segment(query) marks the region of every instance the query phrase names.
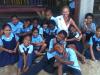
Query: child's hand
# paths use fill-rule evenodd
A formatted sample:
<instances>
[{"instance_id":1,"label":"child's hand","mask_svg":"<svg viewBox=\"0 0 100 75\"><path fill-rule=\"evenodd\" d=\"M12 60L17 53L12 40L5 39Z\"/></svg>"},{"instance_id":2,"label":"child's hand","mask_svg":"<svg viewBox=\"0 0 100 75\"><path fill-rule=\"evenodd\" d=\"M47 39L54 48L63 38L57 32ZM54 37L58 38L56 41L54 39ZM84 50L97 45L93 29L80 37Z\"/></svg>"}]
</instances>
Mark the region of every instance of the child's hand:
<instances>
[{"instance_id":1,"label":"child's hand","mask_svg":"<svg viewBox=\"0 0 100 75\"><path fill-rule=\"evenodd\" d=\"M8 53L13 53L13 51L12 50L8 50Z\"/></svg>"}]
</instances>

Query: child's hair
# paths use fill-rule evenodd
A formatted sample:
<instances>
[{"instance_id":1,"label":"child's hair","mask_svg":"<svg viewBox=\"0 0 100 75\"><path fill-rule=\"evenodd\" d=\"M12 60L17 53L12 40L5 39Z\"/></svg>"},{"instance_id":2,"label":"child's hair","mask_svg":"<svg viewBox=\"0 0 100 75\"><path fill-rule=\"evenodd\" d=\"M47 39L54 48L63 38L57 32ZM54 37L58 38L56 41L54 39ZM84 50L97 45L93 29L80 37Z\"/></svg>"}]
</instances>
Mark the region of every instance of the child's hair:
<instances>
[{"instance_id":1,"label":"child's hair","mask_svg":"<svg viewBox=\"0 0 100 75\"><path fill-rule=\"evenodd\" d=\"M31 19L28 19L28 18L23 21L25 22L29 22L27 21L31 22Z\"/></svg>"},{"instance_id":2,"label":"child's hair","mask_svg":"<svg viewBox=\"0 0 100 75\"><path fill-rule=\"evenodd\" d=\"M56 22L53 20L49 20L48 23L53 25L56 26Z\"/></svg>"},{"instance_id":3,"label":"child's hair","mask_svg":"<svg viewBox=\"0 0 100 75\"><path fill-rule=\"evenodd\" d=\"M37 28L33 28L32 31L33 33L36 29L39 33L39 29Z\"/></svg>"},{"instance_id":4,"label":"child's hair","mask_svg":"<svg viewBox=\"0 0 100 75\"><path fill-rule=\"evenodd\" d=\"M3 31L6 27L10 27L8 28L12 29L10 25L6 23L6 25L5 23L2 27Z\"/></svg>"},{"instance_id":5,"label":"child's hair","mask_svg":"<svg viewBox=\"0 0 100 75\"><path fill-rule=\"evenodd\" d=\"M19 17L15 15L13 15L9 18L13 19L11 18L15 18L19 19Z\"/></svg>"},{"instance_id":6,"label":"child's hair","mask_svg":"<svg viewBox=\"0 0 100 75\"><path fill-rule=\"evenodd\" d=\"M30 39L31 39L31 36L30 35L25 35L22 41L24 41L26 37L30 37ZM30 41L31 41L31 40Z\"/></svg>"},{"instance_id":7,"label":"child's hair","mask_svg":"<svg viewBox=\"0 0 100 75\"><path fill-rule=\"evenodd\" d=\"M48 20L44 19L42 22L42 28L44 24L49 24Z\"/></svg>"},{"instance_id":8,"label":"child's hair","mask_svg":"<svg viewBox=\"0 0 100 75\"><path fill-rule=\"evenodd\" d=\"M94 16L92 13L88 13L85 15L85 19L89 16L93 17L92 18L93 20Z\"/></svg>"},{"instance_id":9,"label":"child's hair","mask_svg":"<svg viewBox=\"0 0 100 75\"><path fill-rule=\"evenodd\" d=\"M39 18L36 17L32 19L32 22L35 20L39 22Z\"/></svg>"},{"instance_id":10,"label":"child's hair","mask_svg":"<svg viewBox=\"0 0 100 75\"><path fill-rule=\"evenodd\" d=\"M62 34L66 37L65 38L67 37L67 32L65 30L61 30L58 34Z\"/></svg>"},{"instance_id":11,"label":"child's hair","mask_svg":"<svg viewBox=\"0 0 100 75\"><path fill-rule=\"evenodd\" d=\"M97 26L96 29L96 31L99 31L100 30L100 26Z\"/></svg>"}]
</instances>

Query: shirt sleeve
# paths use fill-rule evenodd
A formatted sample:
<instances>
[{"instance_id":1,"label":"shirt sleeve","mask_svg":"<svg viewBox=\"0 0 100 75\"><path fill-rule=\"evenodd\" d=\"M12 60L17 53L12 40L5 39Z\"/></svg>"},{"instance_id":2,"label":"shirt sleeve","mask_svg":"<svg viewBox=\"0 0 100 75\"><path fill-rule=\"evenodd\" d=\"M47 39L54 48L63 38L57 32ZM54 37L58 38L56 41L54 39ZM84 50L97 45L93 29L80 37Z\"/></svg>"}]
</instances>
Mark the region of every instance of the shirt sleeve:
<instances>
[{"instance_id":1,"label":"shirt sleeve","mask_svg":"<svg viewBox=\"0 0 100 75\"><path fill-rule=\"evenodd\" d=\"M51 39L50 41L49 48L49 52L53 47L53 39Z\"/></svg>"},{"instance_id":2,"label":"shirt sleeve","mask_svg":"<svg viewBox=\"0 0 100 75\"><path fill-rule=\"evenodd\" d=\"M43 40L44 39L40 36L42 35L39 35L39 41L42 42Z\"/></svg>"},{"instance_id":3,"label":"shirt sleeve","mask_svg":"<svg viewBox=\"0 0 100 75\"><path fill-rule=\"evenodd\" d=\"M89 41L89 45L93 45L93 43L92 36Z\"/></svg>"},{"instance_id":4,"label":"shirt sleeve","mask_svg":"<svg viewBox=\"0 0 100 75\"><path fill-rule=\"evenodd\" d=\"M16 34L15 37L16 41L19 41L19 38Z\"/></svg>"},{"instance_id":5,"label":"shirt sleeve","mask_svg":"<svg viewBox=\"0 0 100 75\"><path fill-rule=\"evenodd\" d=\"M39 34L42 35L43 35L43 28L39 28Z\"/></svg>"},{"instance_id":6,"label":"shirt sleeve","mask_svg":"<svg viewBox=\"0 0 100 75\"><path fill-rule=\"evenodd\" d=\"M3 46L3 43L1 39L0 40L0 46Z\"/></svg>"},{"instance_id":7,"label":"shirt sleeve","mask_svg":"<svg viewBox=\"0 0 100 75\"><path fill-rule=\"evenodd\" d=\"M33 51L33 46L31 45L29 49L28 54L31 54Z\"/></svg>"},{"instance_id":8,"label":"shirt sleeve","mask_svg":"<svg viewBox=\"0 0 100 75\"><path fill-rule=\"evenodd\" d=\"M19 45L19 49L20 53L24 53L23 46L21 45Z\"/></svg>"}]
</instances>

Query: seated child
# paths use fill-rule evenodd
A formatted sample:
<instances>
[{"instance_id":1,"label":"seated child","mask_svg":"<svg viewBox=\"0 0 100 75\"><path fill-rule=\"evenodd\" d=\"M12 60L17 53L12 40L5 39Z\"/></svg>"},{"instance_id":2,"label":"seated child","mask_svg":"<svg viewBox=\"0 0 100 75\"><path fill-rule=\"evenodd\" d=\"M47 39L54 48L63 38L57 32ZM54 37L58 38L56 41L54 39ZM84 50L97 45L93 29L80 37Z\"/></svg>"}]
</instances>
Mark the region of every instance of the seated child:
<instances>
[{"instance_id":1,"label":"seated child","mask_svg":"<svg viewBox=\"0 0 100 75\"><path fill-rule=\"evenodd\" d=\"M86 58L90 58L95 61L96 60L100 60L100 27L99 25L96 29L96 34L91 37L89 43L89 50L87 50L85 54Z\"/></svg>"},{"instance_id":2,"label":"seated child","mask_svg":"<svg viewBox=\"0 0 100 75\"><path fill-rule=\"evenodd\" d=\"M37 75L37 73L39 73L42 69L46 69L44 70L51 72L49 73L53 73L55 71L54 66L55 58L54 57L57 52L55 52L54 47L56 44L57 43L59 43L64 49L63 45L64 47L65 43L63 43L65 39L65 38L67 35L66 31L63 30L58 33L56 38L52 39L51 39L49 47L49 51L47 51L47 52L44 56L40 62L30 68L30 69L27 73L23 73L23 75ZM57 42L54 42L54 39L57 39ZM65 45L65 47L66 47L66 46Z\"/></svg>"},{"instance_id":3,"label":"seated child","mask_svg":"<svg viewBox=\"0 0 100 75\"><path fill-rule=\"evenodd\" d=\"M12 32L13 33L18 35L19 34L21 29L23 28L23 24L18 17L19 16L13 15L15 16L11 16L11 22L9 22L7 23L11 26Z\"/></svg>"},{"instance_id":4,"label":"seated child","mask_svg":"<svg viewBox=\"0 0 100 75\"><path fill-rule=\"evenodd\" d=\"M33 28L34 30L34 28L38 28L39 32L39 36L40 34L43 38L43 30L41 26L39 24L39 19L37 18L33 18L32 22Z\"/></svg>"},{"instance_id":5,"label":"seated child","mask_svg":"<svg viewBox=\"0 0 100 75\"><path fill-rule=\"evenodd\" d=\"M43 39L41 35L40 36L37 28L34 28L32 32L32 42L31 42L34 47L33 57L33 61L35 59L38 54L40 54L45 51L46 45L46 44Z\"/></svg>"},{"instance_id":6,"label":"seated child","mask_svg":"<svg viewBox=\"0 0 100 75\"><path fill-rule=\"evenodd\" d=\"M82 39L83 45L87 44L85 43L89 41L90 37L94 35L96 31L96 25L97 24L93 23L93 14L91 13L87 13L85 16L84 24L81 26L83 26L82 29L83 35ZM85 47L85 46L84 45L84 47Z\"/></svg>"},{"instance_id":7,"label":"seated child","mask_svg":"<svg viewBox=\"0 0 100 75\"><path fill-rule=\"evenodd\" d=\"M18 68L18 75L22 74L20 73L22 72L26 72L30 67L32 63L32 55L33 49L33 45L31 45L31 37L28 35L26 35L23 40L23 43L19 45L19 55Z\"/></svg>"},{"instance_id":8,"label":"seated child","mask_svg":"<svg viewBox=\"0 0 100 75\"><path fill-rule=\"evenodd\" d=\"M24 22L23 28L21 28L19 35L20 36L20 40L18 41L22 42L23 37L27 35L30 35L32 32L32 28L33 28L31 24L31 20L30 19L26 19Z\"/></svg>"},{"instance_id":9,"label":"seated child","mask_svg":"<svg viewBox=\"0 0 100 75\"><path fill-rule=\"evenodd\" d=\"M17 41L19 40L18 36L17 36L12 33L11 34L11 29L10 25L6 24L4 25L3 26L3 33L0 38L0 61L1 59L0 63L0 67L6 66L7 65L11 65L17 62L18 60L18 52L17 54L18 50L18 48L17 50L19 42Z\"/></svg>"}]
</instances>

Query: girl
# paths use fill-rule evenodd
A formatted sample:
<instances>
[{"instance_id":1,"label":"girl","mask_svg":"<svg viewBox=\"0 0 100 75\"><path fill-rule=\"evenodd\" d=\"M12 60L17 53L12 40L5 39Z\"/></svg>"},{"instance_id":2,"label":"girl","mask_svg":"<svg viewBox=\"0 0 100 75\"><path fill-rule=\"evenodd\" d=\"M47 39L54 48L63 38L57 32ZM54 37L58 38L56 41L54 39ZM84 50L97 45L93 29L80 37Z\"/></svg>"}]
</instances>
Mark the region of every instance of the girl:
<instances>
[{"instance_id":1,"label":"girl","mask_svg":"<svg viewBox=\"0 0 100 75\"><path fill-rule=\"evenodd\" d=\"M3 34L0 39L1 39L0 42L0 52L1 50L0 56L0 60L2 60L0 63L0 67L1 67L12 64L16 63L18 59L17 49L19 42L18 41L18 37L12 33L11 32L11 27L7 24L6 23L3 27Z\"/></svg>"},{"instance_id":2,"label":"girl","mask_svg":"<svg viewBox=\"0 0 100 75\"><path fill-rule=\"evenodd\" d=\"M83 35L82 39L83 45L87 44L85 43L89 41L90 37L94 35L96 31L96 25L97 24L93 23L93 14L91 13L87 13L85 16L84 24L83 25L82 29Z\"/></svg>"},{"instance_id":3,"label":"girl","mask_svg":"<svg viewBox=\"0 0 100 75\"><path fill-rule=\"evenodd\" d=\"M26 35L30 35L32 33L32 29L31 20L30 19L26 19L24 22L23 28L21 30L19 35L20 37L20 42L22 42L23 37Z\"/></svg>"},{"instance_id":4,"label":"girl","mask_svg":"<svg viewBox=\"0 0 100 75\"><path fill-rule=\"evenodd\" d=\"M100 60L100 27L99 25L96 29L96 34L91 37L89 43L89 49L90 51L87 50L85 56L88 58L90 58L95 61L96 60Z\"/></svg>"},{"instance_id":5,"label":"girl","mask_svg":"<svg viewBox=\"0 0 100 75\"><path fill-rule=\"evenodd\" d=\"M45 51L46 46L47 46L43 39L41 35L39 35L39 32L37 28L34 28L32 32L32 45L34 46L34 50L35 50L33 54L34 56L33 57L33 61L39 53L41 56L41 53Z\"/></svg>"},{"instance_id":6,"label":"girl","mask_svg":"<svg viewBox=\"0 0 100 75\"><path fill-rule=\"evenodd\" d=\"M33 29L36 28L38 28L39 32L39 36L40 34L43 38L43 29L42 28L39 24L39 19L38 18L34 18L32 21Z\"/></svg>"},{"instance_id":7,"label":"girl","mask_svg":"<svg viewBox=\"0 0 100 75\"><path fill-rule=\"evenodd\" d=\"M8 22L8 23L11 27L13 33L15 34L19 34L21 29L23 28L23 24L19 19L18 17L14 15L14 16L11 17L11 22Z\"/></svg>"},{"instance_id":8,"label":"girl","mask_svg":"<svg viewBox=\"0 0 100 75\"><path fill-rule=\"evenodd\" d=\"M31 37L28 35L26 35L23 40L23 43L19 45L19 54L20 52L19 56L18 67L18 75L20 75L21 72L26 72L28 70L32 63L32 55L33 49L33 45L31 45Z\"/></svg>"}]
</instances>

